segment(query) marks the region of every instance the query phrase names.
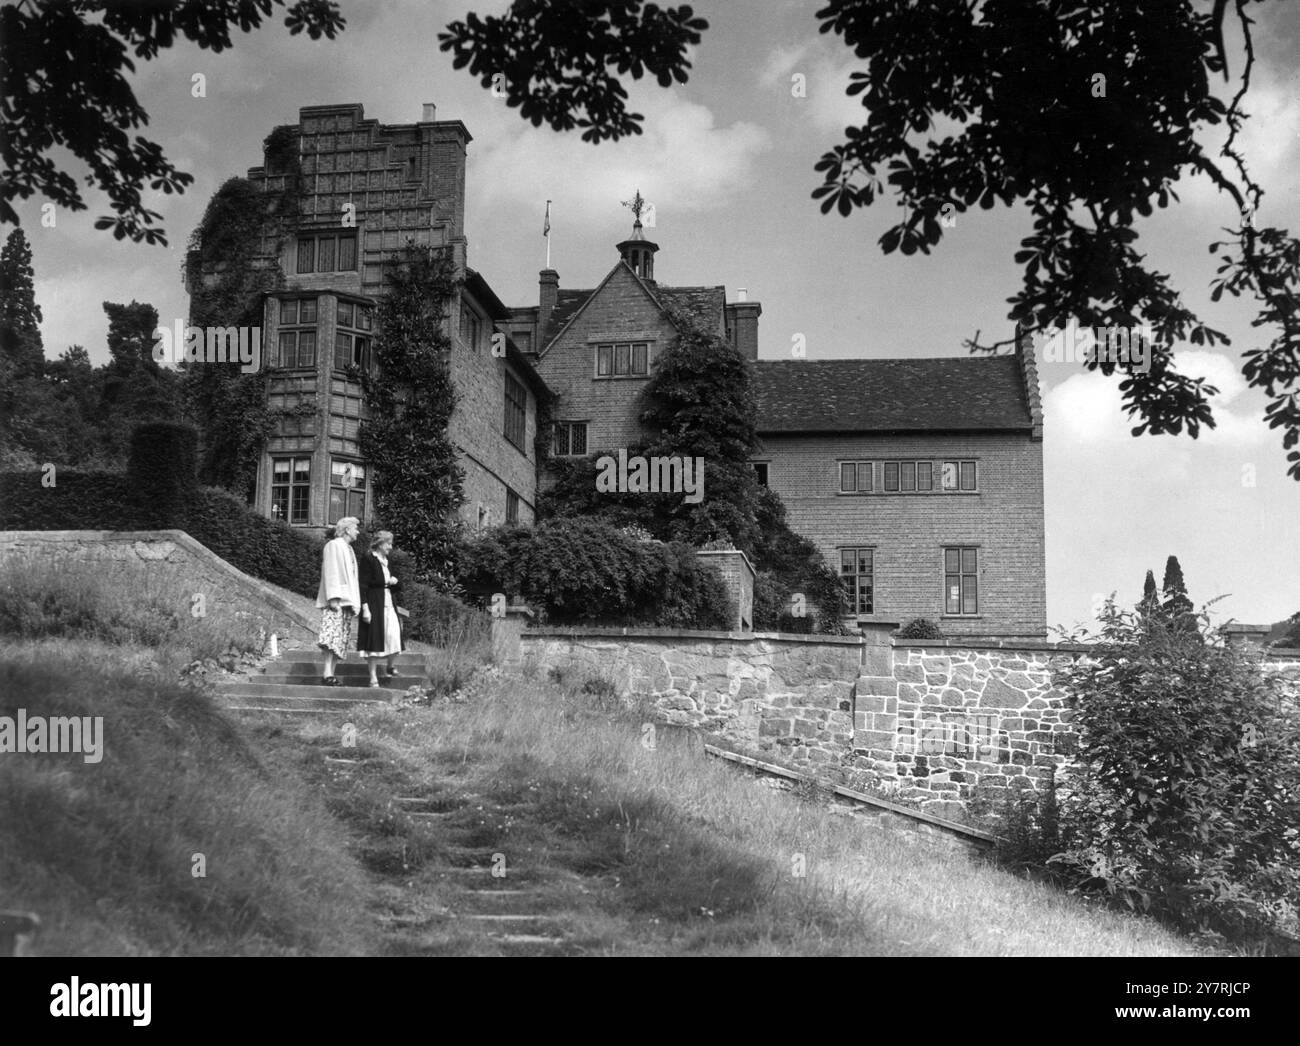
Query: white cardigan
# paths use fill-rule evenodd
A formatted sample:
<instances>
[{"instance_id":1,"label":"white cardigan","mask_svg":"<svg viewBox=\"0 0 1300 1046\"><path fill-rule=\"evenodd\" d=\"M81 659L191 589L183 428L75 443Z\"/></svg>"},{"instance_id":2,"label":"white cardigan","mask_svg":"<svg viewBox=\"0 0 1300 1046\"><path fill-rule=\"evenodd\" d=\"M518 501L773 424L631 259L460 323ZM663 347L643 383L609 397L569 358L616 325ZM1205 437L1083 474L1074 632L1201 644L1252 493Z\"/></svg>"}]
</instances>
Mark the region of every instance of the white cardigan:
<instances>
[{"instance_id":1,"label":"white cardigan","mask_svg":"<svg viewBox=\"0 0 1300 1046\"><path fill-rule=\"evenodd\" d=\"M356 555L349 542L340 537L328 541L323 548L321 578L316 604L318 608L327 607L330 599L339 598L342 606L350 606L354 612L360 612L361 602Z\"/></svg>"}]
</instances>

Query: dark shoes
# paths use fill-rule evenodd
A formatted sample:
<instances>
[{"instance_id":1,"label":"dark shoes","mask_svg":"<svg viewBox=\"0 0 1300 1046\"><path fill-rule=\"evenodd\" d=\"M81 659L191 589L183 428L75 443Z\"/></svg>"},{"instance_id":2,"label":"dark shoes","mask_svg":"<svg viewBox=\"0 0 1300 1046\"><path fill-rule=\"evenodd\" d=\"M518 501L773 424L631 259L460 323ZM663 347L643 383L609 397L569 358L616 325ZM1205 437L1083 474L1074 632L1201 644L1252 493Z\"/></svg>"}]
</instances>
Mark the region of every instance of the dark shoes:
<instances>
[{"instance_id":1,"label":"dark shoes","mask_svg":"<svg viewBox=\"0 0 1300 1046\"><path fill-rule=\"evenodd\" d=\"M333 676L328 676L323 678L322 683L327 686L340 686L341 684L337 677Z\"/></svg>"}]
</instances>

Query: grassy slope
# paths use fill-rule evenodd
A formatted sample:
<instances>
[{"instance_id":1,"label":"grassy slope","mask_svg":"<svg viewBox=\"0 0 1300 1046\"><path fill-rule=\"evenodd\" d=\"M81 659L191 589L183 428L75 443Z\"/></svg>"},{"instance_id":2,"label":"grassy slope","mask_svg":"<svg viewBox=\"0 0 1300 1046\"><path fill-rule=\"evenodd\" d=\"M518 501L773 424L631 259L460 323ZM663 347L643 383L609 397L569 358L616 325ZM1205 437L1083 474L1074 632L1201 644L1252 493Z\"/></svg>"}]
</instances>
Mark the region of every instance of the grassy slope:
<instances>
[{"instance_id":1,"label":"grassy slope","mask_svg":"<svg viewBox=\"0 0 1300 1046\"><path fill-rule=\"evenodd\" d=\"M152 675L153 651L63 639L0 645L0 714L104 716L103 760L91 765L75 754L0 753L0 908L34 909L43 919L39 950L45 954L278 954L358 952L370 949L372 927L362 914L369 884L347 850L347 835L309 788L265 762L238 729L199 692ZM193 876L195 853L206 859L206 877Z\"/></svg>"},{"instance_id":2,"label":"grassy slope","mask_svg":"<svg viewBox=\"0 0 1300 1046\"><path fill-rule=\"evenodd\" d=\"M389 946L401 954L492 952L499 949L467 930L463 914L481 909L475 883L445 872L467 854L504 854L509 884L532 890L528 905L563 926L573 951L601 954L1152 955L1196 954L1190 945L1148 921L1099 910L922 839L770 788L701 753L696 739L659 730L653 751L644 746L642 723L579 691L491 676L475 682L465 703L441 703L430 709L371 709L358 716L358 749L366 770L354 783L331 778L322 755L337 751L338 726L306 725L274 739L283 760L319 777L334 810L381 845L368 858L383 880L392 913L408 927ZM397 795L422 796L446 813L433 829L414 823L390 802ZM796 855L803 855L807 876L794 877Z\"/></svg>"}]
</instances>

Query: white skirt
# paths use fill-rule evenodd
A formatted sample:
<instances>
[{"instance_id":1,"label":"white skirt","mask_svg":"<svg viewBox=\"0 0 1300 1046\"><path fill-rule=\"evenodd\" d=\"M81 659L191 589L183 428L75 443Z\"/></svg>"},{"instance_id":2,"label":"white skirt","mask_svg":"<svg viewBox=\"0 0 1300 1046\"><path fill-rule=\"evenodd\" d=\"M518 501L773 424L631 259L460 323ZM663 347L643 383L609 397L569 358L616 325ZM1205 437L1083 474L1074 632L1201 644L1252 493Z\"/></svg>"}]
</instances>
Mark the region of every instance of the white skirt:
<instances>
[{"instance_id":1,"label":"white skirt","mask_svg":"<svg viewBox=\"0 0 1300 1046\"><path fill-rule=\"evenodd\" d=\"M401 652L401 643L400 620L392 603L391 594L386 592L385 596L384 621L384 631L385 643L383 652L365 651L366 658L382 658Z\"/></svg>"}]
</instances>

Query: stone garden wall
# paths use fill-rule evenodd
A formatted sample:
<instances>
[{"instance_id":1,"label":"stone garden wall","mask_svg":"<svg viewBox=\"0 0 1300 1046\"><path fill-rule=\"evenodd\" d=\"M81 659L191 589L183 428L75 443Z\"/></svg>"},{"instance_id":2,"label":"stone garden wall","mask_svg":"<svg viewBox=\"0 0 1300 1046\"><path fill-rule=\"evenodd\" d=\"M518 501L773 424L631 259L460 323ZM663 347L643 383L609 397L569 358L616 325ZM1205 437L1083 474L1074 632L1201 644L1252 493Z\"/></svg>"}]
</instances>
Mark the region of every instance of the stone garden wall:
<instances>
[{"instance_id":1,"label":"stone garden wall","mask_svg":"<svg viewBox=\"0 0 1300 1046\"><path fill-rule=\"evenodd\" d=\"M550 629L523 630L518 644L523 666L564 679L601 679L666 722L703 728L733 742L740 750L846 786L909 802L936 816L960 820L976 792L991 797L1016 789L1041 787L1072 754L1076 741L1064 693L1052 685L1053 671L1088 653L1085 646L1036 642L982 645L960 641L897 641L893 646L865 643L862 638L642 629ZM1294 701L1300 699L1300 660L1284 659L1265 667L1284 676Z\"/></svg>"}]
</instances>

